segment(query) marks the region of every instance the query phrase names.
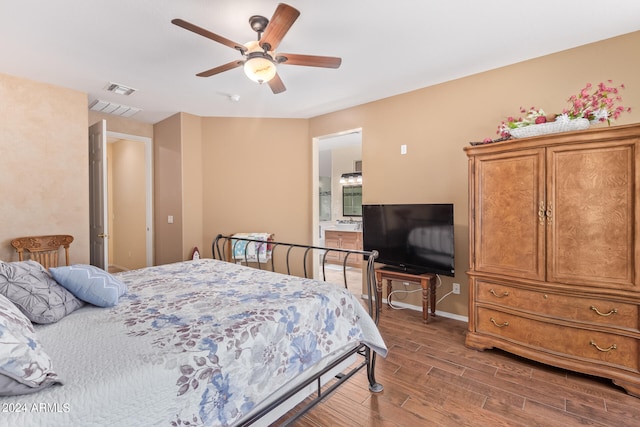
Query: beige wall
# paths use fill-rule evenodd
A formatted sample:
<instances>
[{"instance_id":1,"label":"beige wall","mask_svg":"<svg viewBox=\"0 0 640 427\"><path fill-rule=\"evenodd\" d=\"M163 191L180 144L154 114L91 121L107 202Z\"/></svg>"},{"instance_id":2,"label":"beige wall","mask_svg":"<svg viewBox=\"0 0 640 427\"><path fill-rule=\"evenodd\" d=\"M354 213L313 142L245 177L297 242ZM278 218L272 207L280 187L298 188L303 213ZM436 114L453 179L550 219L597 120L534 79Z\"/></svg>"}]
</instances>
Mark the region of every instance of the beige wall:
<instances>
[{"instance_id":1,"label":"beige wall","mask_svg":"<svg viewBox=\"0 0 640 427\"><path fill-rule=\"evenodd\" d=\"M113 143L107 143L107 193L107 207L108 211L107 213L108 233L107 237L108 243L108 262L111 266L115 257L115 247L114 243L115 237L113 232L114 228L114 194L113 187L114 189L113 158Z\"/></svg>"},{"instance_id":2,"label":"beige wall","mask_svg":"<svg viewBox=\"0 0 640 427\"><path fill-rule=\"evenodd\" d=\"M203 176L203 169L206 165L203 161L202 148L203 144L202 133L202 118L187 114L182 114L182 178L183 200L182 208L183 224L182 259L189 259L195 246L199 249L201 256L209 252L205 246L210 246L210 241L205 245L203 238L203 189L204 185Z\"/></svg>"},{"instance_id":3,"label":"beige wall","mask_svg":"<svg viewBox=\"0 0 640 427\"><path fill-rule=\"evenodd\" d=\"M359 127L363 129L362 157L364 182L363 203L455 203L455 239L456 279L443 278L443 285L438 291L438 299L450 290L453 280L463 285L461 295L448 297L438 306L439 310L467 316L467 296L468 240L467 159L462 150L471 141L482 141L485 137L498 138L495 132L499 123L507 116L517 114L520 106L544 108L548 112L561 112L567 105L565 100L589 82L596 84L611 78L617 84L624 83L628 88L622 93L624 105L634 108L633 112L622 116L618 124L640 122L640 58L636 53L640 47L640 31L627 35L521 63L311 119L309 136L316 137ZM407 155L400 155L400 144L407 144ZM419 305L418 296L411 303Z\"/></svg>"},{"instance_id":4,"label":"beige wall","mask_svg":"<svg viewBox=\"0 0 640 427\"><path fill-rule=\"evenodd\" d=\"M184 113L179 113L154 125L155 138L154 143L154 215L155 231L154 235L155 257L155 264L162 264L189 259L196 246L203 257L206 252L205 244L203 238L203 171L204 163L202 153L202 118ZM168 216L173 216L173 224L168 221Z\"/></svg>"},{"instance_id":5,"label":"beige wall","mask_svg":"<svg viewBox=\"0 0 640 427\"><path fill-rule=\"evenodd\" d=\"M629 89L624 92L625 105L635 107L635 111L620 118L619 124L640 122L636 106L640 105L640 76L635 72L640 64L636 56L630 55L640 44L640 32L624 36L378 101L306 120L215 118L202 118L202 162L194 155L187 161L185 151L201 149L193 140L179 145L183 156L174 162L177 172L166 166L161 175L170 174L176 182L184 178L182 168L202 169L203 187L203 255L210 256L209 244L217 233L225 234L242 231L269 231L275 233L278 240L311 243L311 142L312 138L356 128L363 128L362 158L365 181L363 203L455 203L456 278L443 277L438 298L450 290L453 281L463 284L461 295L447 297L437 309L463 316L467 315L466 274L468 263L467 160L462 149L471 141L479 141L487 137L495 138L497 126L506 116L516 114L521 105L543 107L549 112L560 112L566 105L566 99L589 82L596 83L611 78L617 83L625 83ZM173 117L154 129L156 137L193 138L181 134L182 130L193 127ZM189 242L182 230L173 239L182 239L182 254L174 253L172 261L184 258ZM187 208L187 203L180 200L184 193L175 193L174 198L165 198L167 206ZM158 229L155 238L167 240L172 234ZM400 155L401 144L407 144L408 154ZM419 306L420 302L417 296L407 302ZM165 202L157 201L156 206L162 209Z\"/></svg>"},{"instance_id":6,"label":"beige wall","mask_svg":"<svg viewBox=\"0 0 640 427\"><path fill-rule=\"evenodd\" d=\"M55 234L70 234L75 237L71 247L71 263L85 263L89 262L88 150L87 95L76 91L36 82L17 77L0 74L0 184L2 199L0 206L0 259L7 261L17 260L17 256L10 246L10 239L21 236Z\"/></svg>"},{"instance_id":7,"label":"beige wall","mask_svg":"<svg viewBox=\"0 0 640 427\"><path fill-rule=\"evenodd\" d=\"M312 138L355 128L363 128L362 156L365 181L364 203L396 203L451 202L455 204L457 274L455 280L463 285L463 295L445 299L438 309L466 316L467 311L465 271L468 265L467 192L467 160L462 150L469 142L495 136L496 127L505 116L517 114L519 106L537 106L556 113L566 106L565 100L589 82L596 83L608 79L627 84L623 103L635 109L621 118L618 124L640 123L640 58L635 53L640 45L640 31L627 35L306 120L277 119L199 118L180 113L153 126L108 116L109 131L154 137L155 232L156 264L184 259L191 246L201 242L203 255L210 256L209 244L217 233L270 230L279 240L312 243L311 204ZM13 252L7 248L9 240L17 235L68 232L76 236L73 262L88 262L88 242L87 127L101 116L87 112L86 94L0 74L0 174L4 202L0 207L0 259L13 259ZM439 297L449 290L451 279L444 278ZM400 156L400 144L407 144L408 155ZM167 224L167 215L174 215L174 224ZM197 194L202 191L201 209ZM202 189L197 188L200 172Z\"/></svg>"},{"instance_id":8,"label":"beige wall","mask_svg":"<svg viewBox=\"0 0 640 427\"><path fill-rule=\"evenodd\" d=\"M251 119L229 118L204 118L202 132L203 145L202 149L204 189L204 242L209 245L218 233L226 234L240 232L273 232L278 241L311 242L311 163L311 147L309 141L307 120L293 119ZM211 247L204 254L211 256Z\"/></svg>"},{"instance_id":9,"label":"beige wall","mask_svg":"<svg viewBox=\"0 0 640 427\"><path fill-rule=\"evenodd\" d=\"M145 146L143 142L121 139L108 144L109 150L108 162L111 175L109 190L110 201L109 264L128 269L134 269L146 266L146 190L145 161Z\"/></svg>"},{"instance_id":10,"label":"beige wall","mask_svg":"<svg viewBox=\"0 0 640 427\"><path fill-rule=\"evenodd\" d=\"M176 114L154 125L154 148L153 152L154 162L154 254L156 265L169 263L183 260L183 218L182 165L181 114ZM168 222L168 216L173 216L173 223Z\"/></svg>"}]
</instances>

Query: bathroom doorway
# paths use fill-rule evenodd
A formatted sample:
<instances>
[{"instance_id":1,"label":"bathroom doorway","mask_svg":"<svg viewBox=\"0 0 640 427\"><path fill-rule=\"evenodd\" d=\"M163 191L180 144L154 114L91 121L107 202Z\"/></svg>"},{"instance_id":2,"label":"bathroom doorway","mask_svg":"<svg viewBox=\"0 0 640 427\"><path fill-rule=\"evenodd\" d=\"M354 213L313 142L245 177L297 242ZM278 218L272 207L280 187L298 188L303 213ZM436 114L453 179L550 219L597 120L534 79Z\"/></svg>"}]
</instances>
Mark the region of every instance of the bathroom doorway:
<instances>
[{"instance_id":1,"label":"bathroom doorway","mask_svg":"<svg viewBox=\"0 0 640 427\"><path fill-rule=\"evenodd\" d=\"M361 173L362 159L362 129L358 128L320 137L313 138L313 149L312 210L313 214L312 227L313 244L317 246L326 246L325 231L336 227L338 221L345 221L358 218L344 215L343 204L343 184L339 181L342 175L348 173L354 173L358 168Z\"/></svg>"},{"instance_id":2,"label":"bathroom doorway","mask_svg":"<svg viewBox=\"0 0 640 427\"><path fill-rule=\"evenodd\" d=\"M313 219L312 223L314 240L314 245L324 246L324 235L323 230L346 218L343 209L343 185L339 180L344 173L362 172L362 129L358 128L313 139L314 154L314 175L312 192L313 208Z\"/></svg>"},{"instance_id":3,"label":"bathroom doorway","mask_svg":"<svg viewBox=\"0 0 640 427\"><path fill-rule=\"evenodd\" d=\"M344 215L343 206L343 185L340 181L341 176L347 173L362 172L362 130L359 128L325 136L314 138L314 150L313 209L314 217L312 223L315 245L324 246L322 229L334 225L337 221L350 218Z\"/></svg>"}]
</instances>

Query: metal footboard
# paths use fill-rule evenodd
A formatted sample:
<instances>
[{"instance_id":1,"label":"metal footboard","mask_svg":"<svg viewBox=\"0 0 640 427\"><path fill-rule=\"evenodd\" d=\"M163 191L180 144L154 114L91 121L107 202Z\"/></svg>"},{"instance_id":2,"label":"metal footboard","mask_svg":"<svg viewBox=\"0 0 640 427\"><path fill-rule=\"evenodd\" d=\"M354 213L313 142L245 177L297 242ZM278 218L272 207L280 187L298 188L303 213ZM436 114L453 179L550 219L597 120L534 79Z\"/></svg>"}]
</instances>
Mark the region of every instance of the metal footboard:
<instances>
[{"instance_id":1,"label":"metal footboard","mask_svg":"<svg viewBox=\"0 0 640 427\"><path fill-rule=\"evenodd\" d=\"M374 265L378 252L334 248L269 241L223 235L219 234L212 243L213 258L229 262L240 263L275 272L279 269L286 270L286 274L292 275L293 264L296 263L302 277L311 278L314 256L319 262L318 269L322 280L326 280L327 253L338 252L342 254L342 273L344 285L347 288L347 263L350 256L361 256L365 259L362 270L365 278L367 307L369 313L377 326L379 321L380 309L380 291L376 283ZM361 344L329 365L323 370L291 390L274 402L243 422L243 425L250 425L314 382L318 385L312 399L296 411L283 425L288 425L292 423L334 391L344 382L360 370L366 368L370 391L377 393L383 391L383 386L376 381L375 376L376 353L365 344ZM335 377L331 383L323 387L321 383L322 377L354 354L361 356L361 361ZM269 245L270 255L268 259L260 257L260 249L264 245ZM244 255L239 257L235 247L240 242L247 242L244 246ZM254 252L259 256L249 257L249 242L255 245Z\"/></svg>"}]
</instances>

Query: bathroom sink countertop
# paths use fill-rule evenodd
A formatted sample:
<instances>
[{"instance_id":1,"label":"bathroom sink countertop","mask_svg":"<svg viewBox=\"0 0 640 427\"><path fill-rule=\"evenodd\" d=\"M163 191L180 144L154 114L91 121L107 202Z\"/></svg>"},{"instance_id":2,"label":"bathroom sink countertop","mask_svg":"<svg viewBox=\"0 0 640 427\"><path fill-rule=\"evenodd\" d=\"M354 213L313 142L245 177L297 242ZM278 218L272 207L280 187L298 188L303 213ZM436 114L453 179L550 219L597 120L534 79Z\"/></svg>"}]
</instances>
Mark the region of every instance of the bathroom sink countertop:
<instances>
[{"instance_id":1,"label":"bathroom sink countertop","mask_svg":"<svg viewBox=\"0 0 640 427\"><path fill-rule=\"evenodd\" d=\"M331 230L336 231L348 231L357 232L362 231L361 226L360 224L336 224L336 225L328 227L324 230L329 231Z\"/></svg>"}]
</instances>

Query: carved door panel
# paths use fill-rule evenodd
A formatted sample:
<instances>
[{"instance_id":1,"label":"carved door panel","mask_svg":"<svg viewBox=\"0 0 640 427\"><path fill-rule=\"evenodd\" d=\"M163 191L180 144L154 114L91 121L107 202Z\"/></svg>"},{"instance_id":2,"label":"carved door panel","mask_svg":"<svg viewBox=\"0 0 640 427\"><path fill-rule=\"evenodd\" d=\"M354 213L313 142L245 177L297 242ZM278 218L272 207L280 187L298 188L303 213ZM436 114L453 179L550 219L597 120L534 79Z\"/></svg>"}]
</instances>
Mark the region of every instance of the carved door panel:
<instances>
[{"instance_id":1,"label":"carved door panel","mask_svg":"<svg viewBox=\"0 0 640 427\"><path fill-rule=\"evenodd\" d=\"M545 181L544 149L530 149L515 152L477 156L474 163L475 173L475 200L471 201L474 206L474 223L469 225L473 227L476 258L472 261L475 265L475 270L479 272L488 272L532 279L545 280L545 248L544 241L545 226L544 209L540 210L545 199L544 189Z\"/></svg>"},{"instance_id":2,"label":"carved door panel","mask_svg":"<svg viewBox=\"0 0 640 427\"><path fill-rule=\"evenodd\" d=\"M634 247L636 239L634 227L634 216L637 211L638 188L634 176L634 169L638 164L637 146L633 142L607 143L549 147L547 151L547 170L548 174L547 195L547 281L584 285L607 283L607 287L630 289L638 279L634 277L635 264Z\"/></svg>"}]
</instances>

